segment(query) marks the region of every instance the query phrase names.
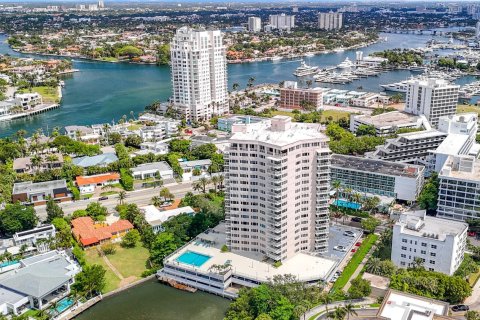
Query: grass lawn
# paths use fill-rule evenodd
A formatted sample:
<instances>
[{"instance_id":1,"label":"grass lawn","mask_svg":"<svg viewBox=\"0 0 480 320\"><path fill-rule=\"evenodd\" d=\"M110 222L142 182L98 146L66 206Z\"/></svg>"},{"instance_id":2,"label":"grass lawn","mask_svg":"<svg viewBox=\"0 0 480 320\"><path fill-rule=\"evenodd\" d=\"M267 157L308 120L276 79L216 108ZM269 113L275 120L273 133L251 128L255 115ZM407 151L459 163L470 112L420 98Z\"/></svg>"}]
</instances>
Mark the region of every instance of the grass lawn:
<instances>
[{"instance_id":1,"label":"grass lawn","mask_svg":"<svg viewBox=\"0 0 480 320\"><path fill-rule=\"evenodd\" d=\"M374 234L369 234L363 241L361 246L357 250L351 259L345 267L342 273L338 279L334 284L331 291L335 291L343 289L364 258L377 240L378 236Z\"/></svg>"},{"instance_id":2,"label":"grass lawn","mask_svg":"<svg viewBox=\"0 0 480 320\"><path fill-rule=\"evenodd\" d=\"M31 92L35 92L39 93L42 97L44 103L56 103L60 102L60 101L57 88L53 87L41 86L37 86L39 87L34 87L33 86L31 90L27 90L25 89L20 91L26 93Z\"/></svg>"},{"instance_id":3,"label":"grass lawn","mask_svg":"<svg viewBox=\"0 0 480 320\"><path fill-rule=\"evenodd\" d=\"M279 110L271 112L272 116L280 115L285 116L289 116L293 118L294 114L292 112L288 111L282 111Z\"/></svg>"},{"instance_id":4,"label":"grass lawn","mask_svg":"<svg viewBox=\"0 0 480 320\"><path fill-rule=\"evenodd\" d=\"M114 57L103 57L99 59L105 61L110 62L118 62L118 59Z\"/></svg>"},{"instance_id":5,"label":"grass lawn","mask_svg":"<svg viewBox=\"0 0 480 320\"><path fill-rule=\"evenodd\" d=\"M478 272L470 274L468 278L469 285L472 287L474 286L479 279L480 277L480 269Z\"/></svg>"},{"instance_id":6,"label":"grass lawn","mask_svg":"<svg viewBox=\"0 0 480 320\"><path fill-rule=\"evenodd\" d=\"M462 113L475 112L479 114L480 114L480 107L479 107L472 105L457 105L457 113Z\"/></svg>"},{"instance_id":7,"label":"grass lawn","mask_svg":"<svg viewBox=\"0 0 480 320\"><path fill-rule=\"evenodd\" d=\"M125 278L133 276L139 278L141 277L142 272L146 270L146 262L149 256L148 250L139 244L134 248L124 248L119 245L116 246L116 253L107 257L110 261Z\"/></svg>"},{"instance_id":8,"label":"grass lawn","mask_svg":"<svg viewBox=\"0 0 480 320\"><path fill-rule=\"evenodd\" d=\"M119 193L116 191L108 191L100 193L100 196L105 196L117 194Z\"/></svg>"},{"instance_id":9,"label":"grass lawn","mask_svg":"<svg viewBox=\"0 0 480 320\"><path fill-rule=\"evenodd\" d=\"M106 279L106 285L102 293L110 292L119 287L121 281L114 273L106 264L103 259L99 256L97 250L94 248L90 248L85 251L87 264L98 264L102 266L106 271L105 277Z\"/></svg>"},{"instance_id":10,"label":"grass lawn","mask_svg":"<svg viewBox=\"0 0 480 320\"><path fill-rule=\"evenodd\" d=\"M138 124L133 124L129 126L128 125L127 130L132 131L139 130L142 126Z\"/></svg>"}]
</instances>

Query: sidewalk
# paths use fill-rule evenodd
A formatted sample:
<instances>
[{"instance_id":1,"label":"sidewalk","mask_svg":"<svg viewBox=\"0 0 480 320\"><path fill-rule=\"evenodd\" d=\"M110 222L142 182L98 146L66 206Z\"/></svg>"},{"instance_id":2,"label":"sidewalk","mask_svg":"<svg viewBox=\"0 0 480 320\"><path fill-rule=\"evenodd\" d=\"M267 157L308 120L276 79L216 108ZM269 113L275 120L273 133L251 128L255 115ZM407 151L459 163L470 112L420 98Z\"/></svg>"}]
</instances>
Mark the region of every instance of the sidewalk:
<instances>
[{"instance_id":1,"label":"sidewalk","mask_svg":"<svg viewBox=\"0 0 480 320\"><path fill-rule=\"evenodd\" d=\"M328 311L332 311L337 307L343 306L347 304L351 303L355 305L359 305L363 306L365 305L369 305L376 302L376 300L372 298L368 297L363 299L348 300L336 302L329 304L328 305ZM325 312L327 308L326 309L326 305L320 305L313 308L308 311L303 315L300 318L301 320L304 319L308 320L311 317L317 315L318 313Z\"/></svg>"}]
</instances>

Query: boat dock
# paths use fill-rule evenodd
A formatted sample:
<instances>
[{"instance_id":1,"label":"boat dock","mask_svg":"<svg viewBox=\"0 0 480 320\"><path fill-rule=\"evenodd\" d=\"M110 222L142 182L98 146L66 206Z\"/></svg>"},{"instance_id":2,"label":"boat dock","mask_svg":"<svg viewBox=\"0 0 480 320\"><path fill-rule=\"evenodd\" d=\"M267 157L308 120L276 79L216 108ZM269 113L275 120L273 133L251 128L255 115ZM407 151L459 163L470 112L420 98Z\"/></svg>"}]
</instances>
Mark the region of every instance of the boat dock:
<instances>
[{"instance_id":1,"label":"boat dock","mask_svg":"<svg viewBox=\"0 0 480 320\"><path fill-rule=\"evenodd\" d=\"M28 117L37 115L60 107L60 104L40 104L28 110L26 110L22 112L9 114L4 116L0 117L0 122L13 120L16 119Z\"/></svg>"},{"instance_id":2,"label":"boat dock","mask_svg":"<svg viewBox=\"0 0 480 320\"><path fill-rule=\"evenodd\" d=\"M180 283L172 279L162 276L157 273L157 278L159 281L169 285L170 286L177 289L189 292L194 293L197 291L197 288L191 287Z\"/></svg>"}]
</instances>

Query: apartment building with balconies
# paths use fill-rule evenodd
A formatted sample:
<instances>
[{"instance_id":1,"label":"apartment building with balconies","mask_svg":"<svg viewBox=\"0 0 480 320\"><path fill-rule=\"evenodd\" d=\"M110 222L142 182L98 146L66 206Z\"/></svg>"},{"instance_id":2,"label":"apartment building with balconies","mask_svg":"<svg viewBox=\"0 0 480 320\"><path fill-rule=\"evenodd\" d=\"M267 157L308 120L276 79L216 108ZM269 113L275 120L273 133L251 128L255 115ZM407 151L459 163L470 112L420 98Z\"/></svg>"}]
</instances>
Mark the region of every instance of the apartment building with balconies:
<instances>
[{"instance_id":1,"label":"apartment building with balconies","mask_svg":"<svg viewBox=\"0 0 480 320\"><path fill-rule=\"evenodd\" d=\"M271 119L271 124L260 123L254 124L235 124L232 128L233 135L225 155L226 195L225 206L227 226L227 244L232 252L253 253L260 254L273 261L283 261L300 252L325 252L328 248L328 225L329 221L328 208L330 173L330 151L328 147L328 139L320 130L319 125L311 124L292 123L290 117L276 116Z\"/></svg>"}]
</instances>

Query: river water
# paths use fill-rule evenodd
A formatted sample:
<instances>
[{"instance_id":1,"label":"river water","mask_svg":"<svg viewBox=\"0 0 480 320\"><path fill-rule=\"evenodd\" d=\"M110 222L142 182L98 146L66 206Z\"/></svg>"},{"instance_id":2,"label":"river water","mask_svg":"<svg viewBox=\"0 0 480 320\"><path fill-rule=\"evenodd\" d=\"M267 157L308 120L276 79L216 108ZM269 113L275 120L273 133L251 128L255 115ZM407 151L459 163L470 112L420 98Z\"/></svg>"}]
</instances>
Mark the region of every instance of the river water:
<instances>
[{"instance_id":1,"label":"river water","mask_svg":"<svg viewBox=\"0 0 480 320\"><path fill-rule=\"evenodd\" d=\"M116 121L124 115L129 116L131 111L136 113L142 111L145 106L156 100L165 101L171 95L170 71L168 66L140 65L121 63L98 62L82 60L73 60L73 67L80 71L64 79L65 85L61 107L43 114L33 117L0 123L0 136L10 136L20 129L24 129L31 132L41 127L45 132L51 131L54 126L62 127L75 124L84 125ZM255 83L277 83L283 80L296 80L292 73L299 64L299 59L274 62L263 62L229 65L228 70L229 86L236 82L243 88L250 77L255 77ZM415 48L423 46L433 37L429 35L395 34L382 34L388 37L387 42L380 42L363 49L364 55L377 51L396 48ZM374 77L358 80L346 85L327 85L333 87L354 90L361 86L363 91L381 91L380 85L407 79L412 74L408 71L393 71ZM355 50L350 50L342 52L318 55L314 57L306 58L307 64L320 66L322 68L337 65L346 58L355 59ZM13 51L5 42L6 36L0 34L0 54L10 54L16 56L26 56Z\"/></svg>"},{"instance_id":2,"label":"river water","mask_svg":"<svg viewBox=\"0 0 480 320\"><path fill-rule=\"evenodd\" d=\"M214 320L222 319L230 301L217 296L198 291L195 293L190 293L182 291L170 287L153 280L124 291L119 294L106 298L91 308L87 310L75 319L80 320L110 320L114 319L123 320L177 320L181 319Z\"/></svg>"}]
</instances>

